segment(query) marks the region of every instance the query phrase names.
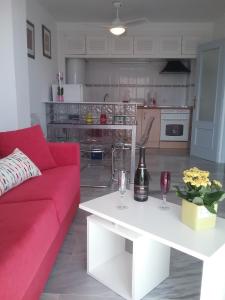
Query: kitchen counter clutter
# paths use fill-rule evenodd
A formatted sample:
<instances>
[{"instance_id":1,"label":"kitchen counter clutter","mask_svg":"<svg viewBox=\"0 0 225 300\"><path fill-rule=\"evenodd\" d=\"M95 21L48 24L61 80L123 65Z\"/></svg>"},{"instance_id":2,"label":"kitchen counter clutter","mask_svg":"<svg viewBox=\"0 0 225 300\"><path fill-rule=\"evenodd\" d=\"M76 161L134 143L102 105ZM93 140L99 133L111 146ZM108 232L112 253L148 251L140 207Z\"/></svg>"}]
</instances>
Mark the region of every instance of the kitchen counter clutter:
<instances>
[{"instance_id":1,"label":"kitchen counter clutter","mask_svg":"<svg viewBox=\"0 0 225 300\"><path fill-rule=\"evenodd\" d=\"M107 102L83 102L77 103L55 102L45 102L46 107L47 129L47 133L49 141L75 141L80 140L80 136L84 137L85 134L89 134L92 129L91 135L101 135L102 140L110 138L119 140L125 138L130 142L133 135L133 126L136 126L136 140L139 140L145 128L147 120L151 117L154 117L153 127L146 147L151 148L181 148L185 149L189 148L191 118L192 110L192 106L149 106L139 105L135 103ZM105 129L103 134L102 129Z\"/></svg>"},{"instance_id":2,"label":"kitchen counter clutter","mask_svg":"<svg viewBox=\"0 0 225 300\"><path fill-rule=\"evenodd\" d=\"M45 102L46 110L47 124L60 124L64 123L69 124L99 124L103 125L105 124L109 125L112 124L135 125L136 121L137 103L106 102L78 102L74 103L64 102Z\"/></svg>"},{"instance_id":3,"label":"kitchen counter clutter","mask_svg":"<svg viewBox=\"0 0 225 300\"><path fill-rule=\"evenodd\" d=\"M102 139L116 139L118 140L126 138L127 142L131 142L133 127L136 127L137 105L134 103L125 103L117 102L111 103L107 102L81 102L76 103L54 102L45 102L46 109L47 133L48 139L51 141L78 141L82 138L83 140L86 135L96 136ZM104 133L100 130L104 129ZM79 129L77 131L73 128Z\"/></svg>"}]
</instances>

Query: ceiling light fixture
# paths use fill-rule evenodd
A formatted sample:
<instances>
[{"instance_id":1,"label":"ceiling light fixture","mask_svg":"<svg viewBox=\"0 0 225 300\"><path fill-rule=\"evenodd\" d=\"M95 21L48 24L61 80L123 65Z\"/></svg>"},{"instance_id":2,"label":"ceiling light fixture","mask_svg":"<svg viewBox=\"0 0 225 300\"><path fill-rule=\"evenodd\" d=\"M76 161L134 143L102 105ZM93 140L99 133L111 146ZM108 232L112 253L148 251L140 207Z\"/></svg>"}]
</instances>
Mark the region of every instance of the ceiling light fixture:
<instances>
[{"instance_id":1,"label":"ceiling light fixture","mask_svg":"<svg viewBox=\"0 0 225 300\"><path fill-rule=\"evenodd\" d=\"M110 32L114 35L119 36L123 34L124 32L125 34L126 29L122 22L121 21L119 17L119 9L122 5L120 1L114 1L113 4L116 9L116 18L112 23L112 25L109 30L110 30Z\"/></svg>"},{"instance_id":2,"label":"ceiling light fixture","mask_svg":"<svg viewBox=\"0 0 225 300\"><path fill-rule=\"evenodd\" d=\"M110 32L110 33L114 35L119 36L123 34L127 31L128 26L136 26L147 23L149 22L147 18L140 18L122 21L120 20L119 15L119 10L122 6L121 0L114 0L112 3L114 8L116 9L116 17L112 23L110 24L104 25Z\"/></svg>"},{"instance_id":3,"label":"ceiling light fixture","mask_svg":"<svg viewBox=\"0 0 225 300\"><path fill-rule=\"evenodd\" d=\"M110 32L115 35L118 36L123 35L121 34L125 33L126 29L122 26L118 25L119 26L114 26L110 28Z\"/></svg>"}]
</instances>

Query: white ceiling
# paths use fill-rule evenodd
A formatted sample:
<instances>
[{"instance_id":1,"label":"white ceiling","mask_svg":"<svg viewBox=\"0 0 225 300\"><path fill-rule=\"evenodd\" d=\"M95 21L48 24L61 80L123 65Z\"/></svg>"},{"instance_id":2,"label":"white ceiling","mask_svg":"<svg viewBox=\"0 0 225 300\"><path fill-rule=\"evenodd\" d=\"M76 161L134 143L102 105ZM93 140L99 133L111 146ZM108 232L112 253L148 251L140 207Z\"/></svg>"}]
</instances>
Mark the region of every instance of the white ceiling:
<instances>
[{"instance_id":1,"label":"white ceiling","mask_svg":"<svg viewBox=\"0 0 225 300\"><path fill-rule=\"evenodd\" d=\"M120 11L120 18L124 20L143 17L147 17L150 22L206 22L215 21L219 18L224 16L225 12L225 0L122 0L123 6ZM112 5L112 0L38 0L50 13L54 17L56 21L65 22L111 22L115 15L115 11Z\"/></svg>"}]
</instances>

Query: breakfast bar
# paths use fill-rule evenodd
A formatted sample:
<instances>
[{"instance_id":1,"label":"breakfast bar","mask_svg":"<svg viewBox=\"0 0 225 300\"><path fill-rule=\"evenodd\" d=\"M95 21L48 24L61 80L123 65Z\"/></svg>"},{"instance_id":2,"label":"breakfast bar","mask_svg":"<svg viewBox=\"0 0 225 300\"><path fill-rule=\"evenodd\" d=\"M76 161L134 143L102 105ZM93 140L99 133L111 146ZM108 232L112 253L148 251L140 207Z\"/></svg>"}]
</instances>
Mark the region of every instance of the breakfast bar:
<instances>
[{"instance_id":1,"label":"breakfast bar","mask_svg":"<svg viewBox=\"0 0 225 300\"><path fill-rule=\"evenodd\" d=\"M119 139L119 141L123 142L125 137L131 144L130 173L130 182L132 183L134 179L135 167L136 128L136 123L137 105L134 103L107 103L103 102L93 103L89 102L75 103L45 102L46 107L47 129L48 141L61 141L63 142L80 141L80 132L86 131L97 130L117 133L116 139ZM111 146L115 139L112 135ZM104 114L104 123L101 118L102 114Z\"/></svg>"}]
</instances>

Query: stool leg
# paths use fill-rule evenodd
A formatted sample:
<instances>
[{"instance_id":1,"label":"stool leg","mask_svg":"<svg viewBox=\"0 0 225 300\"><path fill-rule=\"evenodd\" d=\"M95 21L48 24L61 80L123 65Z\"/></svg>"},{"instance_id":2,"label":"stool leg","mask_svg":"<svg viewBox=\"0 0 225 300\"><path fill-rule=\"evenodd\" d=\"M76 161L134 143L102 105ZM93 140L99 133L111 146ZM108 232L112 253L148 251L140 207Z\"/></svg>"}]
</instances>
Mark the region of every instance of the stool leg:
<instances>
[{"instance_id":1,"label":"stool leg","mask_svg":"<svg viewBox=\"0 0 225 300\"><path fill-rule=\"evenodd\" d=\"M111 165L111 179L114 180L114 171L115 173L114 166L114 156L115 148L116 147L112 146L112 150Z\"/></svg>"}]
</instances>

